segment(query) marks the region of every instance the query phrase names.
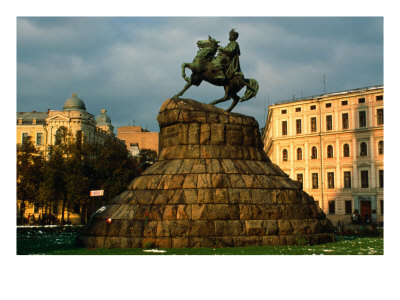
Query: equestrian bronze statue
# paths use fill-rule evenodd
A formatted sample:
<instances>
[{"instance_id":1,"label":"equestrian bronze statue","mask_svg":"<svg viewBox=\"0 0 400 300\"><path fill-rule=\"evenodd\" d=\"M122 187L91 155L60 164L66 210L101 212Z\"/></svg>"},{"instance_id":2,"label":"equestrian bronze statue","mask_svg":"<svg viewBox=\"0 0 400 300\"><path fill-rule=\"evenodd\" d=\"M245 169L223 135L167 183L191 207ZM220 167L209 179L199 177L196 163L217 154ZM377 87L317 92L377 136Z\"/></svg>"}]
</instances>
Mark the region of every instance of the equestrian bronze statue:
<instances>
[{"instance_id":1,"label":"equestrian bronze statue","mask_svg":"<svg viewBox=\"0 0 400 300\"><path fill-rule=\"evenodd\" d=\"M214 105L228 100L233 99L231 106L226 110L229 112L236 106L238 102L244 102L256 96L259 87L256 79L246 79L241 71L239 62L240 50L239 45L236 41L238 37L238 33L232 29L229 37L230 43L225 47L219 47L220 42L210 37L206 40L202 40L196 41L199 49L192 63L182 63L182 76L187 83L181 91L172 98L178 98L183 95L185 91L193 85L199 86L203 80L217 86L223 86L226 94L221 98L209 103ZM246 91L241 98L236 94L246 85ZM186 67L193 71L189 78L185 72ZM214 55L219 51L217 56Z\"/></svg>"}]
</instances>

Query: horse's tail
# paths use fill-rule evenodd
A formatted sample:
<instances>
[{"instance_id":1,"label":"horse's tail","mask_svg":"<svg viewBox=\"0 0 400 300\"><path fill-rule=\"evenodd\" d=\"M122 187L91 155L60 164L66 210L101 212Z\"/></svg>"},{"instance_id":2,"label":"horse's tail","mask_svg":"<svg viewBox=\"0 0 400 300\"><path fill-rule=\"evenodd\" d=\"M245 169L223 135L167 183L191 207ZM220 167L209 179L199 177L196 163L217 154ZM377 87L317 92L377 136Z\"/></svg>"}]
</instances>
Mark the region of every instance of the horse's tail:
<instances>
[{"instance_id":1,"label":"horse's tail","mask_svg":"<svg viewBox=\"0 0 400 300\"><path fill-rule=\"evenodd\" d=\"M249 86L246 87L246 89L245 94L241 97L239 101L242 102L247 101L256 96L259 88L258 82L254 79L248 79ZM250 85L250 89L249 87Z\"/></svg>"}]
</instances>

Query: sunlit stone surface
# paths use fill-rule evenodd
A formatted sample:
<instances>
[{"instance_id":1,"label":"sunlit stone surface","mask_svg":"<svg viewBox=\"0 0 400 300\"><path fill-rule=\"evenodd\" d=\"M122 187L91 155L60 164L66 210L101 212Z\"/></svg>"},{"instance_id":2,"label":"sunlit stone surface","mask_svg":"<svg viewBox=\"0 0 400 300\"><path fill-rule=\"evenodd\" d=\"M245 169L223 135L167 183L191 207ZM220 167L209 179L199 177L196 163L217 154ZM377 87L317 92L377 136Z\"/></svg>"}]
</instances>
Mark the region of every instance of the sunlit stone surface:
<instances>
[{"instance_id":1,"label":"sunlit stone surface","mask_svg":"<svg viewBox=\"0 0 400 300\"><path fill-rule=\"evenodd\" d=\"M302 191L298 183L290 179L277 165L273 164L263 151L258 124L255 118L235 113L229 113L214 106L187 99L172 100L168 98L162 106L157 119L160 125L160 150L159 160L150 167L139 177L133 180L126 191L114 198L105 210L93 216L80 239L86 247L109 247L132 248L152 246L161 248L251 246L297 244L305 239L312 244L333 241L333 226L309 195ZM112 222L105 222L110 218Z\"/></svg>"}]
</instances>

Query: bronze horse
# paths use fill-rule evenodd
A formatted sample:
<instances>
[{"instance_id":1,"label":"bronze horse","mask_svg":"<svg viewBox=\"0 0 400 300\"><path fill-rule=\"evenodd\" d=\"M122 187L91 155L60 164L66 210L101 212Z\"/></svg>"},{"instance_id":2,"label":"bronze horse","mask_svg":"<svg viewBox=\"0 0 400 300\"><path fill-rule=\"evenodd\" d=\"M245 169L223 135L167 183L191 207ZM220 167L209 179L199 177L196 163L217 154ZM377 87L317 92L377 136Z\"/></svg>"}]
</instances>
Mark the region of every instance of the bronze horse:
<instances>
[{"instance_id":1,"label":"bronze horse","mask_svg":"<svg viewBox=\"0 0 400 300\"><path fill-rule=\"evenodd\" d=\"M225 75L224 68L228 63L225 56L220 51L216 57L215 56L218 49L218 43L220 42L210 37L206 40L202 40L196 41L199 49L192 63L182 63L182 76L187 83L181 91L172 98L178 98L183 95L185 91L193 85L198 86L204 80L216 86L223 86L225 91L225 96L210 103L214 105L228 100L233 99L231 106L226 110L229 112L236 106L239 101L242 102L246 101L256 96L259 87L257 81L254 79L245 79L242 74L236 74L230 78ZM236 94L246 85L246 91L242 98ZM189 68L192 72L191 77L186 77L185 68Z\"/></svg>"}]
</instances>

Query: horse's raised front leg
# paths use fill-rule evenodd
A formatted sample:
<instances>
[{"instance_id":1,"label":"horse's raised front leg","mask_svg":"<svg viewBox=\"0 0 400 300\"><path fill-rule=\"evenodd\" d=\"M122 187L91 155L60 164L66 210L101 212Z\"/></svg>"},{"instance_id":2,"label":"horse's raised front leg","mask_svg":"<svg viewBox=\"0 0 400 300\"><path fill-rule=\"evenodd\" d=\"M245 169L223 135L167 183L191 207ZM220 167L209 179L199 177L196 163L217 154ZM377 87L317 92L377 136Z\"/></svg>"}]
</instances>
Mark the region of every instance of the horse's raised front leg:
<instances>
[{"instance_id":1,"label":"horse's raised front leg","mask_svg":"<svg viewBox=\"0 0 400 300\"><path fill-rule=\"evenodd\" d=\"M181 91L177 94L172 97L174 99L176 99L183 95L184 92L192 86L192 84L191 83L187 83Z\"/></svg>"},{"instance_id":2,"label":"horse's raised front leg","mask_svg":"<svg viewBox=\"0 0 400 300\"><path fill-rule=\"evenodd\" d=\"M185 69L187 66L189 69L191 64L189 63L183 63L182 66L182 76L185 81L189 83L190 82L190 78L186 76Z\"/></svg>"},{"instance_id":3,"label":"horse's raised front leg","mask_svg":"<svg viewBox=\"0 0 400 300\"><path fill-rule=\"evenodd\" d=\"M232 98L233 98L233 101L230 107L225 111L230 112L232 111L232 110L237 104L240 98L240 97L235 94Z\"/></svg>"}]
</instances>

